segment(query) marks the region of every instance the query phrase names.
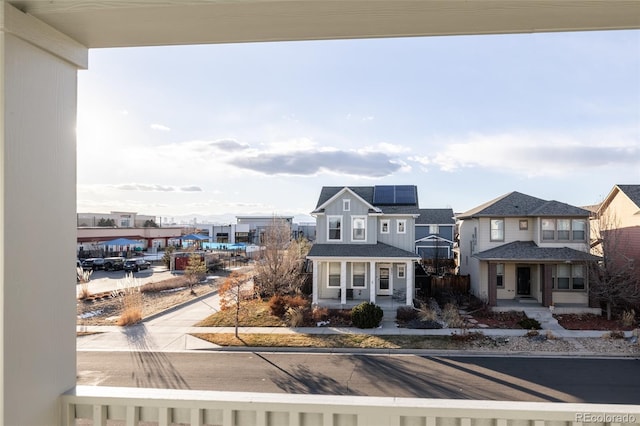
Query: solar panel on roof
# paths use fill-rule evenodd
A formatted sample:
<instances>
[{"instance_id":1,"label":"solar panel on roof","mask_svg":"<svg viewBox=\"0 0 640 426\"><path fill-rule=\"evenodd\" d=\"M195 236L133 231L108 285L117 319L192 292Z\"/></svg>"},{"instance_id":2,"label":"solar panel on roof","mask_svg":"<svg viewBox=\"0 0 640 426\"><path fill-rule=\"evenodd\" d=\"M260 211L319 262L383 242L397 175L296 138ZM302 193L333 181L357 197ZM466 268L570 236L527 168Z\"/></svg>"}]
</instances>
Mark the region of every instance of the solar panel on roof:
<instances>
[{"instance_id":1,"label":"solar panel on roof","mask_svg":"<svg viewBox=\"0 0 640 426\"><path fill-rule=\"evenodd\" d=\"M382 205L387 204L394 204L395 191L393 186L374 186L374 196L373 203Z\"/></svg>"},{"instance_id":2,"label":"solar panel on roof","mask_svg":"<svg viewBox=\"0 0 640 426\"><path fill-rule=\"evenodd\" d=\"M373 203L376 205L398 205L417 204L416 186L408 185L400 185L396 186L390 185L382 185L380 186L374 186L374 192Z\"/></svg>"},{"instance_id":3,"label":"solar panel on roof","mask_svg":"<svg viewBox=\"0 0 640 426\"><path fill-rule=\"evenodd\" d=\"M410 185L405 185L401 186L395 186L395 204L415 204L417 200L416 199L415 187Z\"/></svg>"}]
</instances>

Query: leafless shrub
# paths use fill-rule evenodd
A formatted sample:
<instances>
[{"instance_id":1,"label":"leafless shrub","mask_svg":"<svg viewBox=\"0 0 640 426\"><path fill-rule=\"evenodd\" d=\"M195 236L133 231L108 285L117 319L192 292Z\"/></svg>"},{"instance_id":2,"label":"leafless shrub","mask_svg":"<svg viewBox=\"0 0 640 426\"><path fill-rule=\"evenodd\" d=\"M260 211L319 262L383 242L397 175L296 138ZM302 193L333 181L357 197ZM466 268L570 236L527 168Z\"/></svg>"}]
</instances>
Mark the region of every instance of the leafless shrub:
<instances>
[{"instance_id":1,"label":"leafless shrub","mask_svg":"<svg viewBox=\"0 0 640 426\"><path fill-rule=\"evenodd\" d=\"M305 316L303 307L292 307L287 310L286 317L287 322L290 327L299 327L304 325Z\"/></svg>"},{"instance_id":2,"label":"leafless shrub","mask_svg":"<svg viewBox=\"0 0 640 426\"><path fill-rule=\"evenodd\" d=\"M635 318L636 314L634 309L630 309L632 310L625 310L622 314L621 319L622 325L626 327L630 327L634 325L636 321L635 322Z\"/></svg>"},{"instance_id":3,"label":"leafless shrub","mask_svg":"<svg viewBox=\"0 0 640 426\"><path fill-rule=\"evenodd\" d=\"M458 311L458 307L456 305L449 303L444 307L443 312L443 320L447 323L449 328L460 328L464 327L465 323L463 319L460 315Z\"/></svg>"},{"instance_id":4,"label":"leafless shrub","mask_svg":"<svg viewBox=\"0 0 640 426\"><path fill-rule=\"evenodd\" d=\"M121 326L130 325L139 322L142 318L142 308L143 304L139 281L130 274L126 274L125 279L118 282L118 288L112 292L112 296L118 297L121 303L121 314L118 320L117 324Z\"/></svg>"},{"instance_id":5,"label":"leafless shrub","mask_svg":"<svg viewBox=\"0 0 640 426\"><path fill-rule=\"evenodd\" d=\"M418 316L421 321L435 321L438 319L438 315L436 311L432 309L429 308L426 304L422 303L421 303L419 308L418 311Z\"/></svg>"}]
</instances>

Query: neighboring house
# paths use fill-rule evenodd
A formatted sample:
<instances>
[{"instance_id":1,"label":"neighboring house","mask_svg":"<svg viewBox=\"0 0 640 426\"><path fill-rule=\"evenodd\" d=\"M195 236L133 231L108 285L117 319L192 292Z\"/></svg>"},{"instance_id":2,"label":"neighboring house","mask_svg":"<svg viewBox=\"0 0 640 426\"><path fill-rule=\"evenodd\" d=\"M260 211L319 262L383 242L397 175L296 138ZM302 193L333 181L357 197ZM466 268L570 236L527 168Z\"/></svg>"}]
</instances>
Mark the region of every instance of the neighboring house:
<instances>
[{"instance_id":1,"label":"neighboring house","mask_svg":"<svg viewBox=\"0 0 640 426\"><path fill-rule=\"evenodd\" d=\"M536 300L544 306L559 304L569 304L587 307L589 302L588 291L588 264L600 258L589 253L589 211L557 201L548 201L516 192L512 192L457 216L460 222L460 273L470 275L472 293L487 300L491 306L496 306L500 300L510 300L524 298Z\"/></svg>"},{"instance_id":2,"label":"neighboring house","mask_svg":"<svg viewBox=\"0 0 640 426\"><path fill-rule=\"evenodd\" d=\"M632 262L633 266L640 267L640 185L615 185L600 205L594 209L595 215L592 221L592 254L602 255L602 238L610 238L609 247L617 252L608 254L608 258L615 262Z\"/></svg>"},{"instance_id":3,"label":"neighboring house","mask_svg":"<svg viewBox=\"0 0 640 426\"><path fill-rule=\"evenodd\" d=\"M313 263L313 304L327 304L337 300L344 305L351 298L375 303L383 298L394 297L402 303L412 304L415 290L414 275L415 262L421 259L414 253L415 243L415 220L419 216L417 188L409 185L399 186L375 186L323 187L313 214L316 218L317 239L307 257Z\"/></svg>"},{"instance_id":4,"label":"neighboring house","mask_svg":"<svg viewBox=\"0 0 640 426\"><path fill-rule=\"evenodd\" d=\"M450 208L441 208L439 209L419 209L419 216L416 220L415 225L415 251L421 258L423 262L437 269L439 260L449 260L454 259L455 223L454 211Z\"/></svg>"}]
</instances>

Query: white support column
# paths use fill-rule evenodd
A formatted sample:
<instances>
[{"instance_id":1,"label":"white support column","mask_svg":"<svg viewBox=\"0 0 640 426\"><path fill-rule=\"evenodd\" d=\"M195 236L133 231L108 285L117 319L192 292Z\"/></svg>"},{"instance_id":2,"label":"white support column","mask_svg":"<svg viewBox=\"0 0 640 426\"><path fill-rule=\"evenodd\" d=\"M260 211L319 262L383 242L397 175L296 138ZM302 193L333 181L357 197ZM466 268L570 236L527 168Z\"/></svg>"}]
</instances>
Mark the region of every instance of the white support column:
<instances>
[{"instance_id":1,"label":"white support column","mask_svg":"<svg viewBox=\"0 0 640 426\"><path fill-rule=\"evenodd\" d=\"M312 276L312 303L317 306L319 296L318 293L318 281L320 272L319 268L320 264L321 263L313 259L312 264L313 273Z\"/></svg>"},{"instance_id":2,"label":"white support column","mask_svg":"<svg viewBox=\"0 0 640 426\"><path fill-rule=\"evenodd\" d=\"M76 257L76 157L77 69L87 67L88 49L30 15L25 14L4 1L0 1L0 156L0 304L0 377L0 425L58 425L61 419L59 396L76 385L76 299L74 262ZM40 257L38 267L34 269L25 253L47 253Z\"/></svg>"},{"instance_id":3,"label":"white support column","mask_svg":"<svg viewBox=\"0 0 640 426\"><path fill-rule=\"evenodd\" d=\"M415 293L414 267L414 262L409 260L406 264L406 304L411 307L413 303L413 297Z\"/></svg>"},{"instance_id":4,"label":"white support column","mask_svg":"<svg viewBox=\"0 0 640 426\"><path fill-rule=\"evenodd\" d=\"M346 262L341 260L340 265L340 278L341 300L341 304L346 304L347 299L346 288L347 279L346 274L347 273Z\"/></svg>"},{"instance_id":5,"label":"white support column","mask_svg":"<svg viewBox=\"0 0 640 426\"><path fill-rule=\"evenodd\" d=\"M376 299L376 262L371 260L370 265L369 284L370 292L370 296L369 300L371 303L375 303Z\"/></svg>"}]
</instances>

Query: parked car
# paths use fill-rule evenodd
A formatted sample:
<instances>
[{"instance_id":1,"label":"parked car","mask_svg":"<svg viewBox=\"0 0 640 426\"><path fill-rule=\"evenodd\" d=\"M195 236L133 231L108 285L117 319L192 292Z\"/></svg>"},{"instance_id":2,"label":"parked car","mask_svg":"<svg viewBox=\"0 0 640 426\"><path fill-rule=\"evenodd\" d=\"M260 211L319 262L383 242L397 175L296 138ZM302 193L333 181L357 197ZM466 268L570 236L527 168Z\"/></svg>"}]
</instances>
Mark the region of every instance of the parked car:
<instances>
[{"instance_id":1,"label":"parked car","mask_svg":"<svg viewBox=\"0 0 640 426\"><path fill-rule=\"evenodd\" d=\"M123 270L125 262L125 258L121 257L109 257L104 259L104 270L107 271L111 270L115 271L119 270Z\"/></svg>"},{"instance_id":2,"label":"parked car","mask_svg":"<svg viewBox=\"0 0 640 426\"><path fill-rule=\"evenodd\" d=\"M150 268L150 262L149 262L144 259L143 259L137 258L139 259L131 259L127 260L124 264L124 270L128 272L137 272L140 270L142 270Z\"/></svg>"},{"instance_id":3,"label":"parked car","mask_svg":"<svg viewBox=\"0 0 640 426\"><path fill-rule=\"evenodd\" d=\"M88 269L95 270L104 269L104 262L105 262L104 258L88 258L82 261L82 268L85 270L90 270Z\"/></svg>"}]
</instances>

